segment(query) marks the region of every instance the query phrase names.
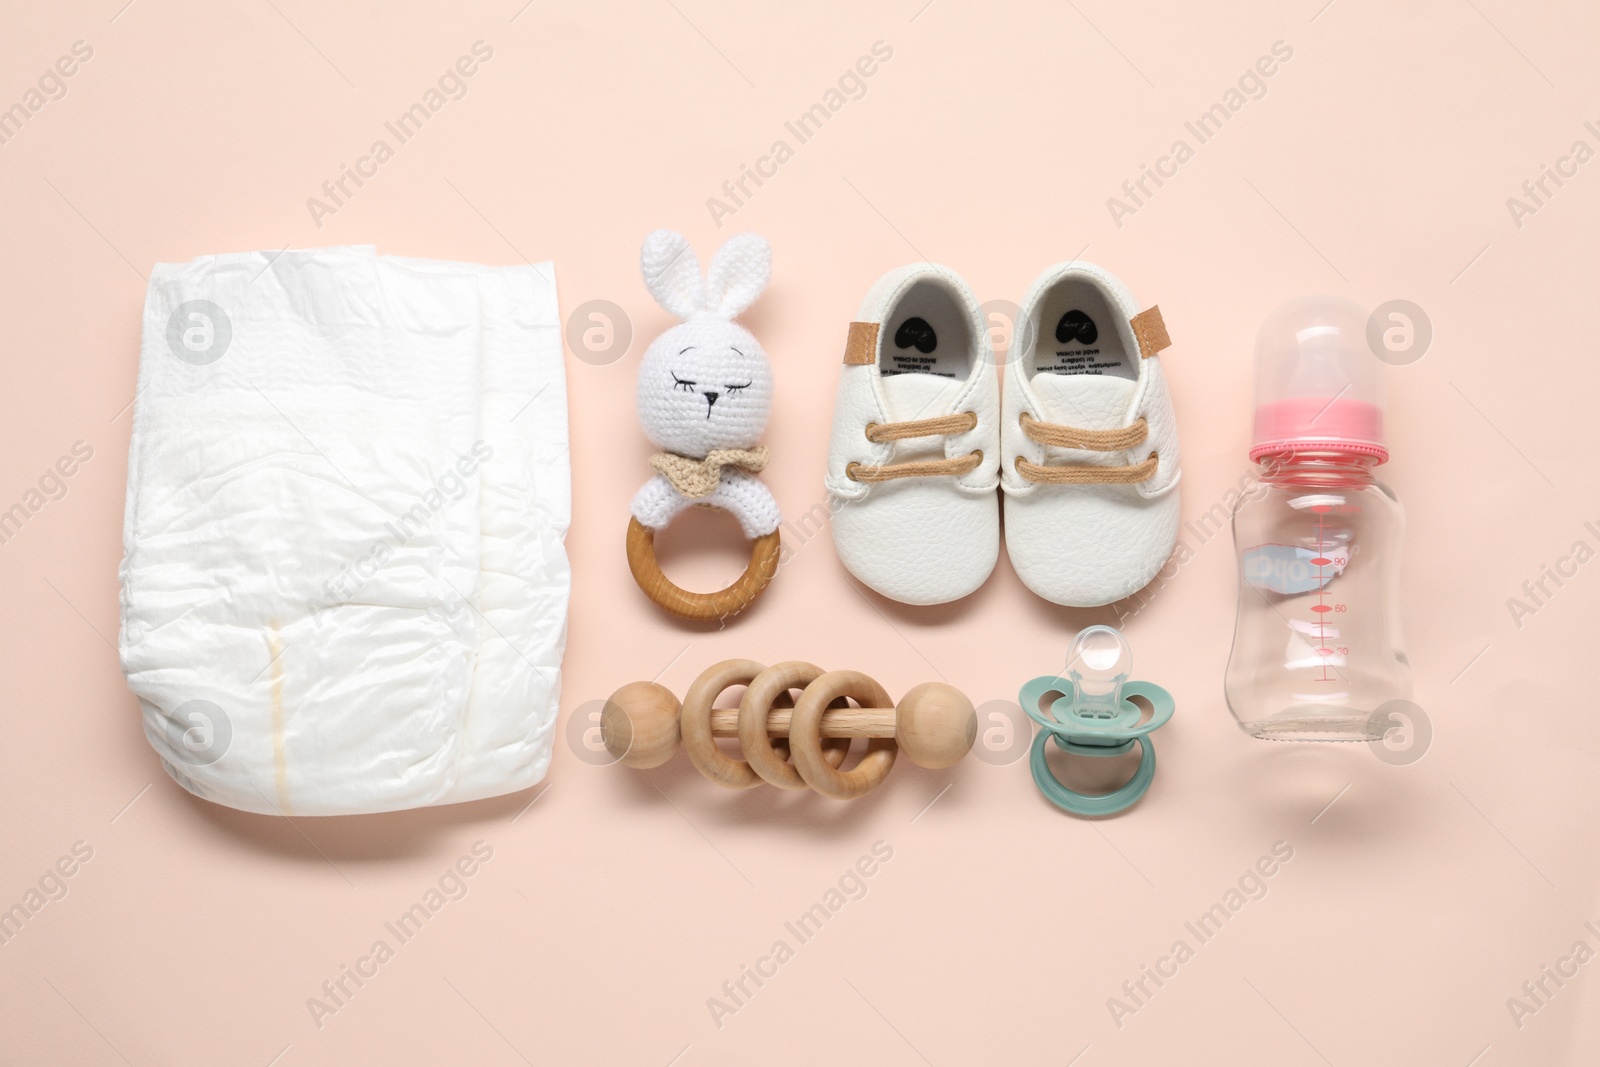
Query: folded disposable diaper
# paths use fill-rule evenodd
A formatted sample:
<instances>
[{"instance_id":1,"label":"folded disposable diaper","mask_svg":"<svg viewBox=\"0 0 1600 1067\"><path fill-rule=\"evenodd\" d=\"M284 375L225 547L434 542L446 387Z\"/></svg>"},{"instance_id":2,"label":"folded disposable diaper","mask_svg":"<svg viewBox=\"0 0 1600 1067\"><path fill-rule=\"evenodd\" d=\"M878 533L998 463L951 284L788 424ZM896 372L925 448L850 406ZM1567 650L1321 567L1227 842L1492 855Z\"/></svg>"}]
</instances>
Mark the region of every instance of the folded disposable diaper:
<instances>
[{"instance_id":1,"label":"folded disposable diaper","mask_svg":"<svg viewBox=\"0 0 1600 1067\"><path fill-rule=\"evenodd\" d=\"M172 778L198 796L238 809L287 815L356 814L466 801L523 789L542 779L551 755L570 580L563 540L570 518L570 481L564 380L556 292L551 265L501 268L376 256L372 248L351 248L212 256L153 270L146 301L126 500L120 650L124 670L142 708L146 734Z\"/></svg>"}]
</instances>

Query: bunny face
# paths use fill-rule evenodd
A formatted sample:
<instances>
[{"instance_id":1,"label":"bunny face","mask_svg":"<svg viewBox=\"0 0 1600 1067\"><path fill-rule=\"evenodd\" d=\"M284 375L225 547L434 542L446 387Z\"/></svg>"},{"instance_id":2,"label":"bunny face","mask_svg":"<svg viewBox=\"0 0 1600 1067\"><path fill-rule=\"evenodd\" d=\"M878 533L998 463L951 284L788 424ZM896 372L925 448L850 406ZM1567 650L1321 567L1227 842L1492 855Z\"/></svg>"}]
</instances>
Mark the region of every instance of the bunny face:
<instances>
[{"instance_id":1,"label":"bunny face","mask_svg":"<svg viewBox=\"0 0 1600 1067\"><path fill-rule=\"evenodd\" d=\"M640 260L647 287L665 309L685 320L656 339L647 350L638 372L637 399L640 422L651 442L660 449L701 459L713 448L749 448L758 444L771 408L772 378L766 355L753 336L732 320L760 294L770 276L770 248L764 239L754 235L733 236L716 254L704 280L696 257L683 235L661 229L647 237Z\"/></svg>"},{"instance_id":2,"label":"bunny face","mask_svg":"<svg viewBox=\"0 0 1600 1067\"><path fill-rule=\"evenodd\" d=\"M732 322L704 315L670 329L651 344L641 363L636 387L640 423L650 441L659 449L701 459L713 448L748 448L757 445L768 420L772 395L772 376L765 352L749 332Z\"/></svg>"}]
</instances>

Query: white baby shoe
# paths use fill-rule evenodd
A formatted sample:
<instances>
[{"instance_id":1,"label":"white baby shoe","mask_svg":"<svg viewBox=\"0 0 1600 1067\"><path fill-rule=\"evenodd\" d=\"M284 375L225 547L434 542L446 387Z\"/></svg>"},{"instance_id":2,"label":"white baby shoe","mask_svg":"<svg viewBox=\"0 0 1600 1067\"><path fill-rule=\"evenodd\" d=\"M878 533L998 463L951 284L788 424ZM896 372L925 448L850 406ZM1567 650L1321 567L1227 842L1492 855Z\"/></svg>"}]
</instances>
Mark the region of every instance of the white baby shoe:
<instances>
[{"instance_id":1,"label":"white baby shoe","mask_svg":"<svg viewBox=\"0 0 1600 1067\"><path fill-rule=\"evenodd\" d=\"M832 533L838 555L853 576L882 595L907 604L928 605L953 601L976 590L992 572L999 550L999 499L997 493L999 392L985 323L971 291L957 274L943 266L921 262L889 272L870 288L849 331L838 389L825 483L830 499Z\"/></svg>"},{"instance_id":2,"label":"white baby shoe","mask_svg":"<svg viewBox=\"0 0 1600 1067\"><path fill-rule=\"evenodd\" d=\"M1152 580L1174 549L1179 522L1179 452L1173 408L1157 353L1170 344L1157 307L1141 313L1130 291L1114 276L1091 263L1069 262L1050 268L1035 281L1021 304L1005 372L1001 442L1006 544L1013 567L1031 591L1054 603L1081 608L1110 604L1141 589Z\"/></svg>"}]
</instances>

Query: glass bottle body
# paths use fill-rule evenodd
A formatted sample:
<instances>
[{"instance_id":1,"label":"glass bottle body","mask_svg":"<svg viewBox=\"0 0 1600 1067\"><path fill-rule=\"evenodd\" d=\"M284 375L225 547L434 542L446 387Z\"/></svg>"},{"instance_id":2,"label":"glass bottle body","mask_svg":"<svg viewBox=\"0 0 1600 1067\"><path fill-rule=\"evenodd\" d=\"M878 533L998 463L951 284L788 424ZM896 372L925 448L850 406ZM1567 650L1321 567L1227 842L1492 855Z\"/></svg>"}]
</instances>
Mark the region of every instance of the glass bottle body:
<instances>
[{"instance_id":1,"label":"glass bottle body","mask_svg":"<svg viewBox=\"0 0 1600 1067\"><path fill-rule=\"evenodd\" d=\"M1235 504L1233 526L1238 562L1238 599L1234 637L1225 679L1226 701L1243 731L1258 738L1284 740L1359 741L1381 738L1392 723L1379 710L1386 702L1411 696L1411 677L1400 628L1398 580L1404 511L1394 493L1372 476L1375 458L1339 453L1297 453L1262 456L1258 485Z\"/></svg>"}]
</instances>

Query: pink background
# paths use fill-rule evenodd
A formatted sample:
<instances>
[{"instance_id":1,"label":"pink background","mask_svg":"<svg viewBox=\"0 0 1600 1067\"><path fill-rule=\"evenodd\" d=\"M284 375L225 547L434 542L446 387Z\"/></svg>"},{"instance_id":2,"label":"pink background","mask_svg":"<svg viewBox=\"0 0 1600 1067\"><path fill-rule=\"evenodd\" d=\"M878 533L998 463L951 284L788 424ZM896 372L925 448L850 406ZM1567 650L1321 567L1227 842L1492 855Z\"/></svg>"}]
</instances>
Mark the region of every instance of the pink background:
<instances>
[{"instance_id":1,"label":"pink background","mask_svg":"<svg viewBox=\"0 0 1600 1067\"><path fill-rule=\"evenodd\" d=\"M238 2L103 0L11 11L0 39L0 107L16 101L80 39L94 54L0 151L7 386L0 404L0 510L20 501L78 440L94 454L0 551L9 739L0 749L0 909L11 907L80 841L93 855L0 951L0 1059L9 1064L680 1063L919 1063L1580 1064L1600 1061L1600 963L1588 962L1518 1027L1506 1001L1584 941L1599 950L1599 735L1585 665L1593 660L1600 563L1588 562L1518 627L1506 603L1600 524L1592 440L1600 162L1588 162L1518 227L1505 203L1600 121L1595 6L1306 0L1205 5L895 3L770 6L685 0L616 4ZM1082 252L1161 306L1176 344L1165 356L1185 445L1184 517L1197 521L1246 471L1250 347L1267 311L1304 292L1415 301L1433 321L1432 350L1391 374L1391 481L1410 511L1402 596L1417 696L1435 731L1423 759L1394 767L1362 747L1271 746L1240 735L1221 700L1234 600L1228 539L1208 540L1128 624L1138 675L1169 687L1179 702L1151 794L1126 816L1093 824L1057 813L1036 793L1023 762L927 772L904 763L867 799L723 792L679 759L651 773L601 765L563 729L546 789L458 808L355 819L276 819L233 813L187 796L159 770L116 662L120 528L144 278L152 264L213 252L371 242L387 253L504 263L554 260L564 312L605 299L631 317L634 342L620 359L569 351L576 568L562 723L628 680L658 676L677 692L718 658L799 659L869 671L893 693L942 677L984 704L1057 667L1075 630L1116 612L1060 610L1027 594L1006 564L966 603L916 611L870 597L847 579L825 534L800 545L759 606L723 632L676 624L645 604L624 568L621 532L648 450L632 419L632 375L644 343L668 324L637 276L640 239L658 225L683 229L702 253L746 228L772 239L775 278L748 319L780 375L767 480L791 517L817 504L839 351L860 294L886 268L924 257L954 265L985 300L1016 300L1041 267ZM494 57L320 229L305 204L480 39ZM306 1005L480 840L493 859L320 1028ZM1105 205L1281 39L1294 55L1146 204L1116 225ZM893 57L719 229L705 205L881 39ZM706 586L736 565L737 540L715 520L664 537L669 571ZM880 840L894 855L810 942L784 930ZM1294 857L1205 945L1185 930L1280 840ZM719 1028L706 1003L783 937L796 953ZM1196 951L1120 1028L1106 1003L1182 938Z\"/></svg>"}]
</instances>

